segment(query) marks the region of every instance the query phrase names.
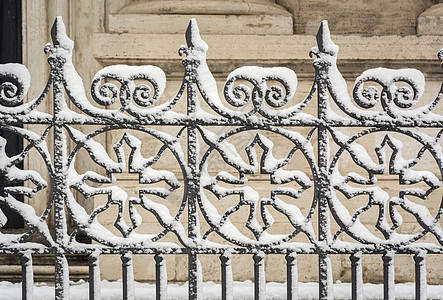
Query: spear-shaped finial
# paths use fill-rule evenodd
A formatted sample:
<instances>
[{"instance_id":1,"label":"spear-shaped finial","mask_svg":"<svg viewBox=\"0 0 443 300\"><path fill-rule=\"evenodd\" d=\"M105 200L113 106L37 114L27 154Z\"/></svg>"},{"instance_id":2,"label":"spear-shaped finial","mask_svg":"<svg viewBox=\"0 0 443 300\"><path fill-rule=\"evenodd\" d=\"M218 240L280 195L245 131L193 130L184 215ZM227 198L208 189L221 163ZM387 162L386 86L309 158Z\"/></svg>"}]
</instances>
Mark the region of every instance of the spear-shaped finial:
<instances>
[{"instance_id":1,"label":"spear-shaped finial","mask_svg":"<svg viewBox=\"0 0 443 300\"><path fill-rule=\"evenodd\" d=\"M208 45L201 38L197 22L193 17L190 21L186 31L186 40L188 48L195 48L203 50L205 53L208 49Z\"/></svg>"},{"instance_id":2,"label":"spear-shaped finial","mask_svg":"<svg viewBox=\"0 0 443 300\"><path fill-rule=\"evenodd\" d=\"M63 21L61 16L57 16L55 20L51 29L51 36L53 41L53 45L56 47L58 46L67 50L70 51L72 50L74 46L74 42L67 36L66 31L65 25Z\"/></svg>"},{"instance_id":3,"label":"spear-shaped finial","mask_svg":"<svg viewBox=\"0 0 443 300\"><path fill-rule=\"evenodd\" d=\"M330 32L328 26L328 22L324 19L321 23L320 27L316 36L318 46L318 50L321 52L330 54L331 55L336 55L338 52L339 47L338 46L334 44L330 37Z\"/></svg>"}]
</instances>

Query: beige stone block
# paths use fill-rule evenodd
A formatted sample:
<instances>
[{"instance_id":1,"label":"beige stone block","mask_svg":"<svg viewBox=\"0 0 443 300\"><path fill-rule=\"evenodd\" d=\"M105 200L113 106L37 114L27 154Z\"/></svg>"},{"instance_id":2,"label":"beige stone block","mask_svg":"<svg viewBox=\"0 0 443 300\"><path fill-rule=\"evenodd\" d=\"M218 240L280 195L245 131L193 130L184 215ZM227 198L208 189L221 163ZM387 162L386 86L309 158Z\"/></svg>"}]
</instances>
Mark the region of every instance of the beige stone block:
<instances>
[{"instance_id":1,"label":"beige stone block","mask_svg":"<svg viewBox=\"0 0 443 300\"><path fill-rule=\"evenodd\" d=\"M25 1L22 5L22 10L23 16L22 37L23 45L22 62L30 72L31 78L31 84L24 102L29 102L40 95L47 82L49 75L49 69L43 51L44 46L48 41L49 33L48 20L50 19L47 4L37 1ZM34 170L41 174L49 185L48 170L37 151L31 150L23 165L24 169ZM24 200L35 207L37 214L41 214L44 210L50 194L50 189L46 188L38 193L31 199ZM53 107L50 95L46 101L42 101L38 108L39 111L48 113L52 111ZM24 125L24 128L39 132L43 132L43 126L35 125ZM46 140L49 146L54 139L50 133ZM26 141L24 141L24 147L26 147ZM48 149L52 152L50 145ZM48 216L51 220L53 216ZM36 53L40 54L37 57Z\"/></svg>"},{"instance_id":2,"label":"beige stone block","mask_svg":"<svg viewBox=\"0 0 443 300\"><path fill-rule=\"evenodd\" d=\"M145 33L168 34L182 34L184 29L186 28L191 18L195 18L199 24L202 33L215 34L292 34L292 15L194 15L148 14L111 14L109 17L109 31L119 33Z\"/></svg>"},{"instance_id":3,"label":"beige stone block","mask_svg":"<svg viewBox=\"0 0 443 300\"><path fill-rule=\"evenodd\" d=\"M417 23L417 33L421 35L440 35L443 31L443 15L441 16L425 16L421 15L418 19Z\"/></svg>"},{"instance_id":4,"label":"beige stone block","mask_svg":"<svg viewBox=\"0 0 443 300\"><path fill-rule=\"evenodd\" d=\"M50 264L51 265L34 265L32 269L34 282L51 282L54 278L55 266ZM21 282L22 276L22 267L19 265L0 265L0 278L2 281L17 282ZM88 266L69 266L69 276L72 281L84 280L88 278Z\"/></svg>"},{"instance_id":5,"label":"beige stone block","mask_svg":"<svg viewBox=\"0 0 443 300\"><path fill-rule=\"evenodd\" d=\"M209 45L208 60L253 60L258 61L265 60L274 60L276 65L281 65L282 61L301 60L309 60L308 54L311 48L316 45L315 37L311 35L284 35L280 36L268 35L224 35L202 34L202 38ZM380 60L380 49L383 49L383 60L427 60L436 61L435 56L443 43L443 36L395 36L332 35L332 40L340 47L339 60ZM160 60L179 60L177 53L178 47L184 43L185 27L182 34L135 34L127 33L123 34L101 33L94 34L94 50L93 54L96 59L107 64L111 61L114 63L126 61L141 64L145 61ZM145 44L146 40L153 41ZM250 45L254 45L252 52ZM333 26L330 31L334 33Z\"/></svg>"},{"instance_id":6,"label":"beige stone block","mask_svg":"<svg viewBox=\"0 0 443 300\"><path fill-rule=\"evenodd\" d=\"M219 258L221 256L217 255L199 255L198 258L200 262L202 267L203 277L203 281L205 282L210 281L217 282L221 282L221 262ZM242 262L244 265L247 261Z\"/></svg>"},{"instance_id":7,"label":"beige stone block","mask_svg":"<svg viewBox=\"0 0 443 300\"><path fill-rule=\"evenodd\" d=\"M297 255L297 259L298 277L299 282L313 282L318 280L318 256L316 255L308 255L302 254L304 255Z\"/></svg>"},{"instance_id":8,"label":"beige stone block","mask_svg":"<svg viewBox=\"0 0 443 300\"><path fill-rule=\"evenodd\" d=\"M427 278L428 284L440 284L443 280L443 274L441 271L441 267L443 263L443 258L441 254L432 254L426 256L426 260Z\"/></svg>"},{"instance_id":9,"label":"beige stone block","mask_svg":"<svg viewBox=\"0 0 443 300\"><path fill-rule=\"evenodd\" d=\"M254 265L253 256L251 255L233 255L231 259L232 268L233 274L233 280L238 281L253 280L254 269Z\"/></svg>"},{"instance_id":10,"label":"beige stone block","mask_svg":"<svg viewBox=\"0 0 443 300\"><path fill-rule=\"evenodd\" d=\"M289 15L288 11L278 4L271 0L242 0L244 1L234 0L223 1L217 0L208 0L204 1L188 0L183 1L181 0L165 0L157 1L138 1L120 9L119 13L128 14L140 13L161 14L167 13L172 14L231 14L235 15L240 14L261 15L266 14L275 15Z\"/></svg>"},{"instance_id":11,"label":"beige stone block","mask_svg":"<svg viewBox=\"0 0 443 300\"><path fill-rule=\"evenodd\" d=\"M431 6L426 10L420 14L417 20L417 34L426 35L441 35L443 31L443 3L439 3Z\"/></svg>"},{"instance_id":12,"label":"beige stone block","mask_svg":"<svg viewBox=\"0 0 443 300\"><path fill-rule=\"evenodd\" d=\"M287 272L286 264L285 255L280 255L274 254L272 255L267 255L265 258L265 263L266 281L269 282L285 282L286 280L286 270Z\"/></svg>"},{"instance_id":13,"label":"beige stone block","mask_svg":"<svg viewBox=\"0 0 443 300\"><path fill-rule=\"evenodd\" d=\"M134 280L144 282L153 282L156 280L155 275L155 262L154 255L133 255ZM165 255L166 262L168 282L185 281L187 280L187 255ZM100 255L100 267L102 280L118 280L122 278L122 263L119 255Z\"/></svg>"},{"instance_id":14,"label":"beige stone block","mask_svg":"<svg viewBox=\"0 0 443 300\"><path fill-rule=\"evenodd\" d=\"M381 255L362 255L363 277L363 283L383 283L383 261ZM415 282L415 263L412 255L399 254L394 256L394 264L395 282L398 283ZM342 280L347 281L350 279L350 264L345 269L346 277ZM432 272L429 264L428 263L427 274L428 278ZM427 284L432 284L430 280Z\"/></svg>"},{"instance_id":15,"label":"beige stone block","mask_svg":"<svg viewBox=\"0 0 443 300\"><path fill-rule=\"evenodd\" d=\"M393 1L368 1L362 0L348 1L334 0L322 1L302 0L298 1L290 0L279 0L278 3L286 8L295 16L294 31L299 34L314 34L317 30L317 23L321 20L326 19L335 29L337 33L344 34L356 33L377 35L396 34L402 35L407 34L415 34L416 19L418 15L431 5L435 4L435 1L429 0L417 1L413 0Z\"/></svg>"}]
</instances>

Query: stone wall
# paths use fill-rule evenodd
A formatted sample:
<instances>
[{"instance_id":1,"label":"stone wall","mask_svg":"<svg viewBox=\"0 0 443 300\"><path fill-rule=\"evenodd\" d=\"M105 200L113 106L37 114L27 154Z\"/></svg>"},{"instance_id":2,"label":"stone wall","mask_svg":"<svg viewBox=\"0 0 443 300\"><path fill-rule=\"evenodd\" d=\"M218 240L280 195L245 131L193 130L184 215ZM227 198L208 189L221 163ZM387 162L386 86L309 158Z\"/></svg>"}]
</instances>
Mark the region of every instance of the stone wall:
<instances>
[{"instance_id":1,"label":"stone wall","mask_svg":"<svg viewBox=\"0 0 443 300\"><path fill-rule=\"evenodd\" d=\"M416 35L417 17L430 6L438 2L434 0L422 1L407 0L403 1L369 1L359 0L355 1L343 0L321 1L303 0L299 1L287 0L276 1L286 8L294 17L294 34L315 34L320 20L327 19L334 33L339 34L387 35Z\"/></svg>"}]
</instances>

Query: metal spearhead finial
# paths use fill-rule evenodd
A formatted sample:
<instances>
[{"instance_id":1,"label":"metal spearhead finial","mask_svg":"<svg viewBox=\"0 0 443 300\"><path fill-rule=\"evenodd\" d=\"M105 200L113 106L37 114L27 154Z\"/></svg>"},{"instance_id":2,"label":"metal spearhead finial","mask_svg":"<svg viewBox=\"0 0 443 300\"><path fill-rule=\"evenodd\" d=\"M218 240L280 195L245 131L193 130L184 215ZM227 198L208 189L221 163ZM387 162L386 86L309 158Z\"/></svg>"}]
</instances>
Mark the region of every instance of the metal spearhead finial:
<instances>
[{"instance_id":1,"label":"metal spearhead finial","mask_svg":"<svg viewBox=\"0 0 443 300\"><path fill-rule=\"evenodd\" d=\"M197 23L197 22L193 17L190 21L186 31L186 40L188 48L194 48L199 49L205 52L208 50L208 45L202 40Z\"/></svg>"},{"instance_id":2,"label":"metal spearhead finial","mask_svg":"<svg viewBox=\"0 0 443 300\"><path fill-rule=\"evenodd\" d=\"M324 19L321 23L320 27L316 36L319 51L325 53L335 56L338 52L339 47L331 40L330 33L328 26L328 22Z\"/></svg>"},{"instance_id":3,"label":"metal spearhead finial","mask_svg":"<svg viewBox=\"0 0 443 300\"><path fill-rule=\"evenodd\" d=\"M51 29L51 35L53 42L54 47L60 47L66 50L70 51L72 50L74 46L74 42L67 36L66 32L66 28L61 16L57 16L55 20Z\"/></svg>"},{"instance_id":4,"label":"metal spearhead finial","mask_svg":"<svg viewBox=\"0 0 443 300\"><path fill-rule=\"evenodd\" d=\"M180 56L184 54L188 55L189 56L192 52L197 53L201 53L206 54L206 53L208 49L208 45L202 40L197 23L197 22L193 17L190 21L186 31L185 37L186 39L187 46L183 45L180 46L179 51L178 51Z\"/></svg>"}]
</instances>

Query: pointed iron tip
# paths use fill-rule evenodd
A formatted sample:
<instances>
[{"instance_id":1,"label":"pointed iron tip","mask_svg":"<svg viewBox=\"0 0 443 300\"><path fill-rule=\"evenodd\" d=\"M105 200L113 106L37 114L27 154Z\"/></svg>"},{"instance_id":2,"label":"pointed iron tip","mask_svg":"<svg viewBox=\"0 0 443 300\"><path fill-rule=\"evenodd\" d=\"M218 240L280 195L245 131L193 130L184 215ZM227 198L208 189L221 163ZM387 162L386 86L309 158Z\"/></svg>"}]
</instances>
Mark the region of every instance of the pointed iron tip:
<instances>
[{"instance_id":1,"label":"pointed iron tip","mask_svg":"<svg viewBox=\"0 0 443 300\"><path fill-rule=\"evenodd\" d=\"M190 47L194 47L194 41L196 37L200 38L200 35L198 26L196 21L195 18L191 18L188 25L186 32L186 38L187 46Z\"/></svg>"},{"instance_id":2,"label":"pointed iron tip","mask_svg":"<svg viewBox=\"0 0 443 300\"><path fill-rule=\"evenodd\" d=\"M51 29L51 35L54 47L55 46L59 46L67 50L72 50L74 46L74 44L72 40L67 36L66 29L65 25L61 16L57 16L55 20Z\"/></svg>"},{"instance_id":3,"label":"pointed iron tip","mask_svg":"<svg viewBox=\"0 0 443 300\"><path fill-rule=\"evenodd\" d=\"M53 42L54 46L59 45L60 41L58 39L58 34L62 29L66 35L66 33L65 28L62 16L57 16L55 19L53 24L51 28L51 35Z\"/></svg>"},{"instance_id":4,"label":"pointed iron tip","mask_svg":"<svg viewBox=\"0 0 443 300\"><path fill-rule=\"evenodd\" d=\"M188 27L186 31L186 40L188 48L195 48L200 50L201 51L206 52L208 49L208 45L202 40L199 29L197 23L197 21L193 18L192 18L189 23Z\"/></svg>"},{"instance_id":5,"label":"pointed iron tip","mask_svg":"<svg viewBox=\"0 0 443 300\"><path fill-rule=\"evenodd\" d=\"M329 29L328 22L327 20L322 20L318 31L316 37L317 35L317 41L320 38L328 38L330 37L330 33Z\"/></svg>"},{"instance_id":6,"label":"pointed iron tip","mask_svg":"<svg viewBox=\"0 0 443 300\"><path fill-rule=\"evenodd\" d=\"M323 20L319 28L318 32L316 36L319 52L326 52L332 54L336 54L338 51L338 46L335 45L331 39L330 32L327 20Z\"/></svg>"}]
</instances>

